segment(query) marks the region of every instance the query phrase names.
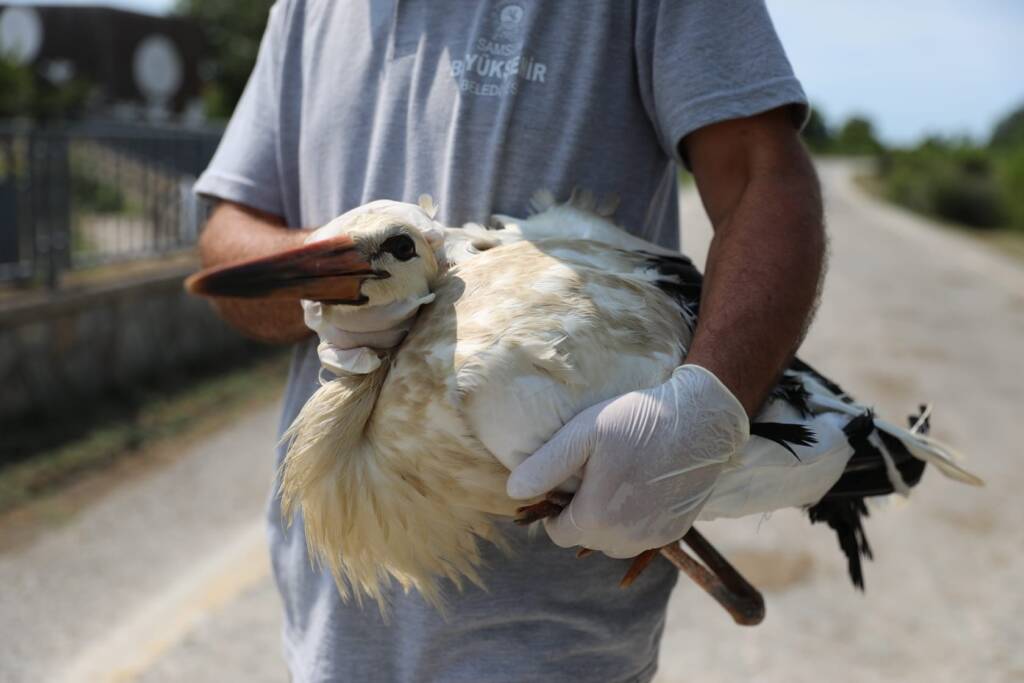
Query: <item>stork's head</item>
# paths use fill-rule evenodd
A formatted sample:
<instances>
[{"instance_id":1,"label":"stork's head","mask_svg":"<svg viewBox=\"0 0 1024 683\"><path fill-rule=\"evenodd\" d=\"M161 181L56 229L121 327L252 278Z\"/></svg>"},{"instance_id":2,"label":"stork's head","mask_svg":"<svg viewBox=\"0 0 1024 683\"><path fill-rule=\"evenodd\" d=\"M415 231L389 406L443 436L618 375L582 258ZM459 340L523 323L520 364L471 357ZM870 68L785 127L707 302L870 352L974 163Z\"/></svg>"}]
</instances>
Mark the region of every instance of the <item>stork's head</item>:
<instances>
[{"instance_id":1,"label":"stork's head","mask_svg":"<svg viewBox=\"0 0 1024 683\"><path fill-rule=\"evenodd\" d=\"M186 280L186 289L195 294L219 297L307 299L342 306L383 305L406 298L422 296L430 291L441 270L435 251L443 240L443 226L433 220L433 206L428 197L423 197L418 205L386 200L372 202L344 214L312 233L304 246L264 257L204 270Z\"/></svg>"}]
</instances>

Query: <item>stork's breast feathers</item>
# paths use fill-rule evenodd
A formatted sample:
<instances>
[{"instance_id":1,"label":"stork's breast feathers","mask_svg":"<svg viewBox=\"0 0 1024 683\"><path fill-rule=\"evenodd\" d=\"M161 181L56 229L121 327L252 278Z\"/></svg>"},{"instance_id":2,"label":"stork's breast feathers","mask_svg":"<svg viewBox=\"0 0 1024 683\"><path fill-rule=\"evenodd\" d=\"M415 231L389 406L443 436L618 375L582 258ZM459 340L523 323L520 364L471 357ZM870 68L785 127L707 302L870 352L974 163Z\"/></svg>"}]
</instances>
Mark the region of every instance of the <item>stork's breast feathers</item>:
<instances>
[{"instance_id":1,"label":"stork's breast feathers","mask_svg":"<svg viewBox=\"0 0 1024 683\"><path fill-rule=\"evenodd\" d=\"M549 439L563 424L590 405L632 389L646 388L663 382L681 362L688 330L681 311L654 283L641 277L632 255L583 242L552 241L537 243L522 242L491 250L461 265L450 273L453 290L459 281L472 296L461 295L454 303L457 328L454 382L455 400L468 429L505 467L512 469Z\"/></svg>"}]
</instances>

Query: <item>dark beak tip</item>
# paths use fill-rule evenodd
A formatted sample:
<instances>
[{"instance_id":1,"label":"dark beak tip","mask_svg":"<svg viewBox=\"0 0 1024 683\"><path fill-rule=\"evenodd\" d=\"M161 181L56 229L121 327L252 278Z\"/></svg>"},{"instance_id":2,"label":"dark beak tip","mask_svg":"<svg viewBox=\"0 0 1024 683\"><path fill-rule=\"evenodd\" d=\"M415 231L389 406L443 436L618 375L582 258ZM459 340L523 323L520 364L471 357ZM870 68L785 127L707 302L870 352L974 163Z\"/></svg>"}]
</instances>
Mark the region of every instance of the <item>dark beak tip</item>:
<instances>
[{"instance_id":1,"label":"dark beak tip","mask_svg":"<svg viewBox=\"0 0 1024 683\"><path fill-rule=\"evenodd\" d=\"M352 238L346 234L257 258L206 268L186 278L183 285L188 294L206 297L229 298L262 298L332 300L358 302L362 299L359 289L362 281L375 275L369 263L360 255Z\"/></svg>"}]
</instances>

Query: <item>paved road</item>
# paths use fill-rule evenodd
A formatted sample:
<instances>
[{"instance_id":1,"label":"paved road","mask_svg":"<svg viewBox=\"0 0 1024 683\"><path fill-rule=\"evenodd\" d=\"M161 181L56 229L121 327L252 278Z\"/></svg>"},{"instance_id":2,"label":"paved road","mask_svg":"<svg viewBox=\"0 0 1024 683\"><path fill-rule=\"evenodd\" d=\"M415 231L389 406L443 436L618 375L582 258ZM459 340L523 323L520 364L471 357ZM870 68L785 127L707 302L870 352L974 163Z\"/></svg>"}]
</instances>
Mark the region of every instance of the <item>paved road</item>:
<instances>
[{"instance_id":1,"label":"paved road","mask_svg":"<svg viewBox=\"0 0 1024 683\"><path fill-rule=\"evenodd\" d=\"M1024 406L1024 270L962 237L865 198L853 186L848 165L822 165L832 242L832 267L818 318L802 353L859 396L871 398L882 413L899 418L924 398L936 403L935 434L972 453L971 466L990 483L984 491L960 487L931 472L909 502L876 508L867 527L878 560L867 567L867 594L852 590L830 531L809 525L795 512L705 526L705 532L765 592L768 620L755 630L736 627L705 595L683 581L673 596L658 683L682 681L1024 681L1024 590L1019 585L1024 572L1024 509L1020 411ZM275 409L269 406L199 445L169 467L126 486L27 549L0 558L0 681L280 681L286 678L279 660L277 603L267 572L259 519L269 476ZM695 196L687 194L683 207L687 250L694 255L706 248L708 231Z\"/></svg>"},{"instance_id":2,"label":"paved road","mask_svg":"<svg viewBox=\"0 0 1024 683\"><path fill-rule=\"evenodd\" d=\"M769 613L763 626L748 631L735 626L690 585L675 591L663 648L660 683L690 680L714 681L1024 681L1024 588L1020 585L1024 572L1024 475L1021 414L1024 397L1024 269L986 251L964 236L941 229L905 212L864 198L854 185L848 165L828 164L821 166L833 258L817 320L801 352L808 361L824 369L855 396L872 399L881 414L900 419L922 399L935 403L934 434L970 453L970 466L989 483L980 491L954 484L931 471L907 503L875 509L866 528L877 560L866 567L867 594L852 590L830 530L810 527L797 511L775 513L769 520L753 519L709 525L705 533L764 590ZM691 200L684 209L684 218L698 220L698 207Z\"/></svg>"}]
</instances>

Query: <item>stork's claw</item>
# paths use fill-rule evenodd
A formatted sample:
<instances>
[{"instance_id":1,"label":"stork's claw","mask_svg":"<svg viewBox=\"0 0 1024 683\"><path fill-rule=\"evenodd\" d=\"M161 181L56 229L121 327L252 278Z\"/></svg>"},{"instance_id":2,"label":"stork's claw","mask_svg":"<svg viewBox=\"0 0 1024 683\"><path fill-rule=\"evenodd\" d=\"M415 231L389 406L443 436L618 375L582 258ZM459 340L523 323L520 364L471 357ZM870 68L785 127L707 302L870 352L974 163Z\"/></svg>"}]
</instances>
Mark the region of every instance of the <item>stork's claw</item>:
<instances>
[{"instance_id":1,"label":"stork's claw","mask_svg":"<svg viewBox=\"0 0 1024 683\"><path fill-rule=\"evenodd\" d=\"M547 494L544 500L537 503L517 508L514 522L519 525L528 525L538 520L559 514L572 500L572 494L558 491L552 491Z\"/></svg>"},{"instance_id":2,"label":"stork's claw","mask_svg":"<svg viewBox=\"0 0 1024 683\"><path fill-rule=\"evenodd\" d=\"M521 507L516 510L516 516L513 521L519 525L528 525L541 519L559 514L564 507L546 500L530 505Z\"/></svg>"},{"instance_id":3,"label":"stork's claw","mask_svg":"<svg viewBox=\"0 0 1024 683\"><path fill-rule=\"evenodd\" d=\"M569 504L573 498L573 494L571 493L559 491L550 491L546 496L546 500L551 503L557 505L561 508L563 508Z\"/></svg>"}]
</instances>

